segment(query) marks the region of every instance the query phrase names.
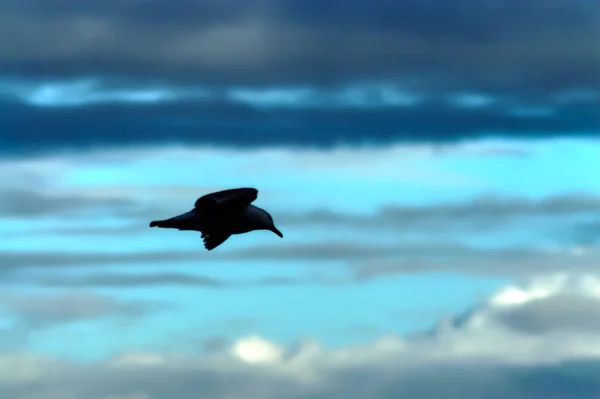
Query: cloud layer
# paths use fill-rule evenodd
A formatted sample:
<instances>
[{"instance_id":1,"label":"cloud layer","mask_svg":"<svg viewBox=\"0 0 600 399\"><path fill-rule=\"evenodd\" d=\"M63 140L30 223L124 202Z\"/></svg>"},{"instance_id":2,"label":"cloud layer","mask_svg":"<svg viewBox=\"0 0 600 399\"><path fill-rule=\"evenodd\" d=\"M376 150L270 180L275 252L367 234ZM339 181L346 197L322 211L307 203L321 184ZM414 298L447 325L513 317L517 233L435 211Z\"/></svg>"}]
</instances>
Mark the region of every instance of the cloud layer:
<instances>
[{"instance_id":1,"label":"cloud layer","mask_svg":"<svg viewBox=\"0 0 600 399\"><path fill-rule=\"evenodd\" d=\"M4 274L27 269L68 269L118 265L143 265L163 263L184 264L201 256L194 234L163 232L165 242L155 243L156 233L147 229L148 221L187 211L202 193L228 186L260 186L260 204L271 211L280 227L292 235L276 245L263 241L211 254L211 262L298 261L336 262L352 267L350 275L341 279L359 280L416 270L461 270L479 274L528 273L545 263L547 268L560 268L566 258L583 268L591 267L598 254L594 247L597 238L592 221L600 209L599 193L595 192L595 177L592 171L596 156L587 143L540 143L536 145L479 143L449 146L440 151L434 145L326 152L322 151L230 151L201 148L136 149L57 157L33 158L0 162L0 175L4 176L0 213L8 239L0 251ZM132 278L132 284L185 283L178 274L153 273L155 279ZM508 195L503 193L507 179L504 169L518 168L528 165ZM229 281L206 280L189 275L189 284L229 286ZM574 154L571 167L566 169L558 161L569 147ZM577 180L548 179L547 175L557 176L567 170L578 175ZM499 171L497 182L489 172L499 161L510 166ZM78 276L72 284L114 281L100 276L88 281ZM212 172L197 180L197 170L220 171L218 180ZM259 236L235 237L232 242L251 242ZM328 188L331 177L338 182L336 189ZM439 199L432 203L426 198L433 192ZM516 262L524 262L532 267L515 267ZM309 184L316 189L305 191L303 184ZM177 176L170 175L171 170L182 170ZM301 277L283 282L307 281ZM542 189L537 195L527 187ZM286 184L292 177L299 185ZM124 236L130 245L120 246ZM321 284L329 279L312 279ZM361 201L347 201L360 196ZM50 238L52 245L42 244ZM272 164L282 165L275 171Z\"/></svg>"},{"instance_id":2,"label":"cloud layer","mask_svg":"<svg viewBox=\"0 0 600 399\"><path fill-rule=\"evenodd\" d=\"M392 334L363 345L326 349L310 338L286 347L256 334L247 336L208 351L191 347L185 353L147 352L124 352L117 356L83 365L75 362L16 353L2 355L0 363L9 367L0 367L0 391L7 398L36 398L43 394L47 399L170 398L175 395L181 398L224 398L242 395L247 398L374 398L417 397L427 399L446 395L465 398L510 398L521 399L576 396L583 399L591 399L600 394L600 387L595 376L600 366L597 330L590 325L598 318L597 312L587 312L593 306L598 307L600 281L592 275L569 276L556 275L534 279L522 285L510 285L498 291L476 308L461 315L441 320L435 329L427 333L404 337ZM557 300L563 303L557 317L548 318L543 310ZM560 301L569 295L574 300ZM532 318L523 318L526 312Z\"/></svg>"},{"instance_id":3,"label":"cloud layer","mask_svg":"<svg viewBox=\"0 0 600 399\"><path fill-rule=\"evenodd\" d=\"M596 2L587 0L518 1L512 0L493 3L465 0L444 4L433 1L399 3L359 1L342 7L334 2L315 3L292 0L281 1L255 0L234 7L231 2L177 1L167 10L158 0L139 3L104 2L100 5L84 5L75 1L66 1L42 7L35 1L7 1L2 4L2 24L8 32L0 46L3 57L0 69L35 76L111 75L134 78L165 77L231 84L328 84L360 79L399 78L431 88L456 87L469 90L514 90L535 93L598 86L598 55L593 40L600 16Z\"/></svg>"},{"instance_id":4,"label":"cloud layer","mask_svg":"<svg viewBox=\"0 0 600 399\"><path fill-rule=\"evenodd\" d=\"M95 6L70 0L41 7L36 1L9 1L0 4L0 23L7 33L0 41L0 102L5 153L123 145L178 143L219 145L232 147L297 146L321 147L408 142L446 143L464 139L495 136L522 138L597 136L600 129L599 109L600 55L595 44L600 18L599 6L592 0L507 0L496 2L464 0L443 4L432 0L394 4L384 0L340 5L332 1L318 2L251 0L242 6L225 2L186 0L174 1L167 11L158 0L129 3L109 1Z\"/></svg>"},{"instance_id":5,"label":"cloud layer","mask_svg":"<svg viewBox=\"0 0 600 399\"><path fill-rule=\"evenodd\" d=\"M598 280L595 274L600 257L595 224L599 208L597 179L598 147L593 140L541 140L532 142L489 140L441 146L420 144L379 148L351 148L331 150L238 150L207 147L139 147L6 159L0 161L0 234L0 396L10 398L89 399L188 397L308 398L353 397L499 397L524 398L567 397L592 398L600 393L595 377L598 367ZM269 210L287 238L283 241L259 233L234 237L223 250L204 252L197 233L149 230L147 221L188 211L197 197L209 191L236 186L257 186L261 190L256 204Z\"/></svg>"}]
</instances>

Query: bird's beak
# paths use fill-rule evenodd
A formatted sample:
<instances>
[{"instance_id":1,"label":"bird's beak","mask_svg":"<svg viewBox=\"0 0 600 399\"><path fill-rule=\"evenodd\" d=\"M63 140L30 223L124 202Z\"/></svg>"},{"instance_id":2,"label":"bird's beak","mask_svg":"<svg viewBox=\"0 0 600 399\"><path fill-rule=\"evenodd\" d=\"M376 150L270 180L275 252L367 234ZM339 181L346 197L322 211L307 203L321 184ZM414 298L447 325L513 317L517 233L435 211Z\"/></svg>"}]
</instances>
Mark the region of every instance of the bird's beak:
<instances>
[{"instance_id":1,"label":"bird's beak","mask_svg":"<svg viewBox=\"0 0 600 399\"><path fill-rule=\"evenodd\" d=\"M272 226L270 230L274 233L278 235L279 237L283 238L283 234L274 226Z\"/></svg>"}]
</instances>

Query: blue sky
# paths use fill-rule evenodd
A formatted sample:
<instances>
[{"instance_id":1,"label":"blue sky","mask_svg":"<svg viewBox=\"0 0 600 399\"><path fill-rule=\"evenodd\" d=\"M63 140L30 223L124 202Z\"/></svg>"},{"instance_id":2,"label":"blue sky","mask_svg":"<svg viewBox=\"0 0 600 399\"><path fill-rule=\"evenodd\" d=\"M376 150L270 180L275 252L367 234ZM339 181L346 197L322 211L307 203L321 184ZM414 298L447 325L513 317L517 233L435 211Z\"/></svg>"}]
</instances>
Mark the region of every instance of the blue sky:
<instances>
[{"instance_id":1,"label":"blue sky","mask_svg":"<svg viewBox=\"0 0 600 399\"><path fill-rule=\"evenodd\" d=\"M430 328L441 316L455 314L475 304L510 282L515 273L492 272L486 275L461 267L461 257L469 257L469 250L496 249L509 253L514 247L542 251L552 248L567 252L577 244L557 236L556 231L572 229L598 210L535 214L535 204L556 197L575 195L599 196L594 172L600 159L600 149L596 141L566 138L557 140L516 141L508 140L475 141L452 145L437 153L431 145L396 146L374 149L233 151L202 147L154 147L42 156L3 161L1 170L24 178L8 180L15 190L32 190L29 180L39 178L39 200L65 202L65 209L40 216L5 216L1 251L41 255L40 261L14 271L17 283L3 285L6 295L69 295L70 291L107 297L114 301L156 303L157 309L123 325L123 315L106 315L54 325L31 333L27 349L60 357L94 359L110 356L133 347L151 350L155 346L181 349L191 343L172 336L191 328L195 339L201 341L220 335L234 340L252 332L288 344L301 336L314 337L330 348L373 339L383 332L404 334ZM269 210L286 236L283 240L264 231L232 238L214 253L205 252L198 233L147 229L147 221L188 211L197 197L208 191L237 186L260 186L259 205ZM407 208L455 206L473 201L506 204L507 214L482 216L480 223L468 214L433 218L387 224L378 221L377 213L394 206ZM465 246L456 263L443 270L418 270L361 281L352 281L352 268L389 261L403 263L446 257L442 249L436 254L436 246ZM68 282L101 274L160 275L155 285L69 286ZM343 218L375 221L370 225L342 225L304 216L314 211L339 213ZM90 258L64 267L44 267L44 255L88 254ZM223 282L224 287L185 285L185 279L170 284L164 275L201 276ZM188 256L170 261L168 255L153 262L151 254L170 251ZM533 201L529 216L518 209L518 201ZM340 247L329 255L317 252L320 245ZM68 198L79 198L83 204L80 209L68 207ZM343 254L354 245L364 246L366 253ZM116 255L116 260L90 262L99 255ZM63 341L60 337L80 334L87 339ZM136 260L137 255L150 254L146 260ZM269 251L277 251L277 257L269 260ZM578 179L560 178L567 172ZM44 204L30 202L33 210ZM104 331L102 339L95 337L98 330ZM231 329L236 320L247 321ZM242 249L252 256L237 255ZM130 256L120 262L118 255Z\"/></svg>"},{"instance_id":2,"label":"blue sky","mask_svg":"<svg viewBox=\"0 0 600 399\"><path fill-rule=\"evenodd\" d=\"M0 339L0 397L5 398L87 399L246 398L250 399L409 398L547 398L550 391L558 397L598 398L600 386L594 377L600 364L600 274L600 142L598 54L591 37L599 21L594 1L536 0L421 2L355 1L342 8L328 0L315 4L302 0L174 1L167 7L159 0L44 3L34 0L0 2L0 22L14 39L0 41ZM189 211L200 195L235 187L255 187L260 191L255 204L269 211L284 238L263 230L232 237L212 252L205 251L199 232L148 228L149 222Z\"/></svg>"}]
</instances>

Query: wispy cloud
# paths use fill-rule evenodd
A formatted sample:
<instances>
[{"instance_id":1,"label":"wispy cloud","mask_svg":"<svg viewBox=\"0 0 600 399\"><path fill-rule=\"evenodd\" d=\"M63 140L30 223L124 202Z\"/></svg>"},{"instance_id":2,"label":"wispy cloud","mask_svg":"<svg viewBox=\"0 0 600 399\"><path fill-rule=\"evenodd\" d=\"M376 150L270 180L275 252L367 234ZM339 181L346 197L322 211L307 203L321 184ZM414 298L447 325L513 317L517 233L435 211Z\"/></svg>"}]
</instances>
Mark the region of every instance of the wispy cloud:
<instances>
[{"instance_id":1,"label":"wispy cloud","mask_svg":"<svg viewBox=\"0 0 600 399\"><path fill-rule=\"evenodd\" d=\"M0 310L8 313L9 319L13 319L18 326L30 329L46 328L54 325L101 319L109 317L139 318L150 312L160 310L164 305L134 301L125 301L89 292L74 292L53 294L36 293L27 295L5 293L2 306L0 306Z\"/></svg>"}]
</instances>

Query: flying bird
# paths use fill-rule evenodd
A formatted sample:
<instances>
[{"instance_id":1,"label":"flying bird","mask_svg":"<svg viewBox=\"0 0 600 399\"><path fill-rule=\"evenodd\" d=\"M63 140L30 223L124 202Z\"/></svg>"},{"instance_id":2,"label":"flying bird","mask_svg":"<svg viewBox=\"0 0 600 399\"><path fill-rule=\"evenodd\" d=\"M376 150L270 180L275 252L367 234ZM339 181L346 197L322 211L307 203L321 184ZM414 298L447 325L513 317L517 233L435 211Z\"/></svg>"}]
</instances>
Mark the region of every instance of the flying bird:
<instances>
[{"instance_id":1,"label":"flying bird","mask_svg":"<svg viewBox=\"0 0 600 399\"><path fill-rule=\"evenodd\" d=\"M250 204L258 197L258 190L254 188L236 188L216 192L205 195L197 199L192 210L177 216L168 219L150 222L149 227L171 228L181 230L201 231L205 249L210 251L217 247L227 240L231 235L247 233L256 230L268 230L283 238L282 233L275 227L273 219L267 211Z\"/></svg>"}]
</instances>

